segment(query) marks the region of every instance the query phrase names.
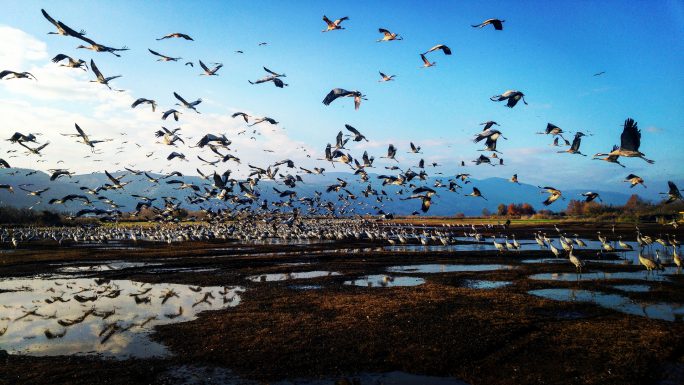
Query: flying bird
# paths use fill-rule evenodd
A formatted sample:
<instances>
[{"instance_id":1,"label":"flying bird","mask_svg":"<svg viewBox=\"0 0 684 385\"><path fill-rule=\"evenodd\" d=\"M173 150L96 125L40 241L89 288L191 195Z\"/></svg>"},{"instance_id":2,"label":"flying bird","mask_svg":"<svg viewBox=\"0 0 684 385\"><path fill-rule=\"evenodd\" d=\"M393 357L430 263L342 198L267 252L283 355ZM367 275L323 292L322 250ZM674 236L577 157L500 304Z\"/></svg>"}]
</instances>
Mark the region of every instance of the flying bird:
<instances>
[{"instance_id":1,"label":"flying bird","mask_svg":"<svg viewBox=\"0 0 684 385\"><path fill-rule=\"evenodd\" d=\"M176 96L174 97L182 103L176 103L176 105L181 105L189 109L191 109L195 111L195 112L199 114L200 112L196 110L195 106L199 105L202 101L202 99L197 99L197 100L190 103L188 102L178 94L176 92L172 93ZM173 117L176 118L176 116Z\"/></svg>"},{"instance_id":2,"label":"flying bird","mask_svg":"<svg viewBox=\"0 0 684 385\"><path fill-rule=\"evenodd\" d=\"M490 98L490 100L495 101L502 101L507 100L506 107L512 108L522 99L523 103L527 105L527 103L524 98L524 93L514 90L506 90L503 94L499 95L495 95Z\"/></svg>"},{"instance_id":3,"label":"flying bird","mask_svg":"<svg viewBox=\"0 0 684 385\"><path fill-rule=\"evenodd\" d=\"M646 158L644 154L639 151L641 136L641 132L638 128L637 124L632 118L627 118L624 123L620 146L614 146L612 151L609 153L598 153L594 155L594 157L605 156L612 157L610 156L619 157L619 156L626 157L638 157L650 164L654 164L654 161Z\"/></svg>"},{"instance_id":4,"label":"flying bird","mask_svg":"<svg viewBox=\"0 0 684 385\"><path fill-rule=\"evenodd\" d=\"M158 41L171 38L182 38L186 40L195 41L189 35L180 33L171 33L159 38L155 39Z\"/></svg>"},{"instance_id":5,"label":"flying bird","mask_svg":"<svg viewBox=\"0 0 684 385\"><path fill-rule=\"evenodd\" d=\"M538 187L542 189L543 189L542 193L546 192L550 196L542 203L547 206L551 204L557 200L562 197L562 192L559 190L553 187Z\"/></svg>"},{"instance_id":6,"label":"flying bird","mask_svg":"<svg viewBox=\"0 0 684 385\"><path fill-rule=\"evenodd\" d=\"M484 200L488 200L481 194L481 192L478 188L474 187L471 189L473 190L472 193L464 195L467 196L480 197L484 199Z\"/></svg>"},{"instance_id":7,"label":"flying bird","mask_svg":"<svg viewBox=\"0 0 684 385\"><path fill-rule=\"evenodd\" d=\"M645 188L644 180L640 177L634 174L630 174L625 178L625 182L629 182L630 184L630 188L632 188L639 184L640 184Z\"/></svg>"},{"instance_id":8,"label":"flying bird","mask_svg":"<svg viewBox=\"0 0 684 385\"><path fill-rule=\"evenodd\" d=\"M156 101L150 99L142 98L138 98L137 100L132 103L131 108L135 108L139 105L144 103L146 104L150 104L153 112L155 111L157 105Z\"/></svg>"},{"instance_id":9,"label":"flying bird","mask_svg":"<svg viewBox=\"0 0 684 385\"><path fill-rule=\"evenodd\" d=\"M148 48L148 51L154 55L161 57L156 61L165 61L163 62L172 61L177 61L183 58L179 57L176 58L167 56L159 53L155 51Z\"/></svg>"},{"instance_id":10,"label":"flying bird","mask_svg":"<svg viewBox=\"0 0 684 385\"><path fill-rule=\"evenodd\" d=\"M436 61L432 62L429 61L424 54L420 54L420 56L424 64L420 67L418 68L426 68L434 66L437 64Z\"/></svg>"},{"instance_id":11,"label":"flying bird","mask_svg":"<svg viewBox=\"0 0 684 385\"><path fill-rule=\"evenodd\" d=\"M200 59L199 62L200 65L204 71L204 72L200 74L200 76L204 75L209 76L218 76L217 72L221 67L222 69L223 64L219 63L213 68L208 68Z\"/></svg>"},{"instance_id":12,"label":"flying bird","mask_svg":"<svg viewBox=\"0 0 684 385\"><path fill-rule=\"evenodd\" d=\"M4 70L0 72L0 79L4 79L4 78L9 75L13 75L10 77L6 77L8 78L4 80L7 80L17 78L17 79L22 78L28 78L28 79L32 78L36 80L35 76L28 72L17 72L9 70Z\"/></svg>"},{"instance_id":13,"label":"flying bird","mask_svg":"<svg viewBox=\"0 0 684 385\"><path fill-rule=\"evenodd\" d=\"M434 46L422 54L424 54L425 55L431 52L438 50L442 50L442 52L446 55L451 55L452 53L449 47L443 44L439 44Z\"/></svg>"},{"instance_id":14,"label":"flying bird","mask_svg":"<svg viewBox=\"0 0 684 385\"><path fill-rule=\"evenodd\" d=\"M593 192L588 192L580 194L585 197L585 202L587 203L591 202L596 199L597 199L600 201L602 201L600 197L599 193Z\"/></svg>"},{"instance_id":15,"label":"flying bird","mask_svg":"<svg viewBox=\"0 0 684 385\"><path fill-rule=\"evenodd\" d=\"M381 76L381 80L378 80L378 82L385 82L395 80L393 79L397 76L395 75L387 75L382 72L379 72L380 76Z\"/></svg>"},{"instance_id":16,"label":"flying bird","mask_svg":"<svg viewBox=\"0 0 684 385\"><path fill-rule=\"evenodd\" d=\"M339 88L335 88L330 91L326 96L323 101L324 106L330 105L330 103L338 98L343 97L353 97L354 99L355 110L359 109L362 99L367 100L364 95L360 92L355 90L354 91L350 91L343 89Z\"/></svg>"},{"instance_id":17,"label":"flying bird","mask_svg":"<svg viewBox=\"0 0 684 385\"><path fill-rule=\"evenodd\" d=\"M580 153L579 149L581 142L581 137L586 135L581 132L577 132L569 149L561 151L556 151L559 153L565 153L576 154L584 156L586 156L587 155Z\"/></svg>"},{"instance_id":18,"label":"flying bird","mask_svg":"<svg viewBox=\"0 0 684 385\"><path fill-rule=\"evenodd\" d=\"M96 82L102 84L106 86L111 90L118 91L118 92L122 92L125 90L116 90L112 88L109 84L109 81L120 77L123 75L118 75L105 78L98 68L95 64L93 60L91 58L91 63L90 61L92 71L94 72L97 78L96 80L90 80L90 82Z\"/></svg>"},{"instance_id":19,"label":"flying bird","mask_svg":"<svg viewBox=\"0 0 684 385\"><path fill-rule=\"evenodd\" d=\"M388 30L383 28L379 28L378 31L383 34L383 38L382 39L378 39L377 42L391 41L396 40L403 40L403 38L397 34L393 33Z\"/></svg>"},{"instance_id":20,"label":"flying bird","mask_svg":"<svg viewBox=\"0 0 684 385\"><path fill-rule=\"evenodd\" d=\"M182 113L174 109L172 109L165 111L162 115L162 120L166 120L166 119L169 115L173 115L174 120L177 121L179 120L179 114L181 114Z\"/></svg>"},{"instance_id":21,"label":"flying bird","mask_svg":"<svg viewBox=\"0 0 684 385\"><path fill-rule=\"evenodd\" d=\"M356 129L353 127L347 124L345 124L346 129L353 133L354 135L353 141L359 142L363 140L367 141L368 143L368 139Z\"/></svg>"},{"instance_id":22,"label":"flying bird","mask_svg":"<svg viewBox=\"0 0 684 385\"><path fill-rule=\"evenodd\" d=\"M324 14L322 20L327 24L327 28L321 31L324 32L329 32L329 31L345 29L345 28L340 26L341 23L346 20L349 20L349 17L343 17L334 21L332 21L326 16Z\"/></svg>"},{"instance_id":23,"label":"flying bird","mask_svg":"<svg viewBox=\"0 0 684 385\"><path fill-rule=\"evenodd\" d=\"M76 60L67 55L63 54L57 54L52 60L53 63L57 63L64 60L64 59L68 59L66 64L60 64L60 66L71 68L80 68L87 72L88 68L85 60L80 59Z\"/></svg>"},{"instance_id":24,"label":"flying bird","mask_svg":"<svg viewBox=\"0 0 684 385\"><path fill-rule=\"evenodd\" d=\"M490 25L494 26L495 30L503 30L503 25L502 23L506 21L504 20L497 19L495 18L490 18L492 19L488 19L481 23L476 25L472 25L472 27L477 28L482 28L488 25Z\"/></svg>"},{"instance_id":25,"label":"flying bird","mask_svg":"<svg viewBox=\"0 0 684 385\"><path fill-rule=\"evenodd\" d=\"M664 203L668 204L676 201L677 200L684 201L684 199L680 191L673 181L668 181L669 192L665 193L660 193L660 194L669 196L668 197L667 199Z\"/></svg>"}]
</instances>

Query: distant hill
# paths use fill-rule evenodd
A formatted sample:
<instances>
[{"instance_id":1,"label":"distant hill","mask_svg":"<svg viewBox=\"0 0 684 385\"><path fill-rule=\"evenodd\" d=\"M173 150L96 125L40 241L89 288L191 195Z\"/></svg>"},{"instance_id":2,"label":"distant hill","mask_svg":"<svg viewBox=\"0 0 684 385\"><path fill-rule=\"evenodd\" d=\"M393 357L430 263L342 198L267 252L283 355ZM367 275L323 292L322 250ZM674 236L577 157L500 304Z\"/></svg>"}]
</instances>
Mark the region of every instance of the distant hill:
<instances>
[{"instance_id":1,"label":"distant hill","mask_svg":"<svg viewBox=\"0 0 684 385\"><path fill-rule=\"evenodd\" d=\"M415 179L411 182L419 186L433 187L439 192L433 199L429 215L450 216L460 213L467 215L479 215L485 207L493 213L500 203L530 203L536 210L547 209L560 212L565 209L570 199L581 199L580 193L588 191L580 189L563 189L564 200L560 200L545 208L542 203L546 196L538 187L527 184L514 184L503 178L473 179L467 184L459 180L458 184L464 188L452 193L446 188L435 188L435 181L440 180L447 186L449 177L431 177L424 181ZM96 201L95 197L80 190L82 186L95 188L109 182L104 172L63 177L51 182L47 173L39 171L32 175L26 176L32 170L22 169L1 169L0 174L0 184L11 184L15 190L13 194L0 189L0 205L19 207L32 207L36 210L47 209L72 213L85 207L79 202L73 202L62 205L48 205L50 198L60 198L69 194L87 195L91 200ZM369 183L360 183L357 176L341 172L330 172L323 175L303 175L304 183L299 183L295 189L300 197L312 197L315 191L322 191L324 199L337 202L339 193L325 193L326 186L336 183L338 177L349 182L346 188L359 197L352 205L357 213L374 213L379 209L399 215L407 215L420 208L420 199L401 201L397 192L403 190L405 198L410 192L407 186L382 186L376 174L369 174L373 188L379 191L384 190L393 201L377 202L373 196L366 198L359 194ZM128 172L114 172L115 176L126 174L122 181L130 181L125 190L101 191L102 195L122 206L121 211L132 211L139 200L130 196L136 194L158 199L153 204L161 206L162 196L186 197L190 195L189 190L176 191L175 186L166 184L166 180L178 179L211 189L211 182L196 176L173 177L153 185L144 176L137 176ZM625 182L625 192L599 191L604 204L623 205L632 193L645 193L645 189L638 187L630 190ZM263 180L257 185L262 198L272 202L281 200L273 190L274 186L281 190L289 189L280 182ZM194 210L203 207L223 207L223 202L213 199L207 203L195 205L184 202L183 207ZM30 191L49 187L40 200L18 189L21 184ZM464 196L472 191L473 186L478 187L486 199ZM106 204L98 201L94 206L107 209ZM295 170L281 168L281 174ZM162 175L150 173L154 178ZM365 208L359 203L369 203ZM649 189L649 193L658 195ZM647 199L651 196L641 197Z\"/></svg>"}]
</instances>

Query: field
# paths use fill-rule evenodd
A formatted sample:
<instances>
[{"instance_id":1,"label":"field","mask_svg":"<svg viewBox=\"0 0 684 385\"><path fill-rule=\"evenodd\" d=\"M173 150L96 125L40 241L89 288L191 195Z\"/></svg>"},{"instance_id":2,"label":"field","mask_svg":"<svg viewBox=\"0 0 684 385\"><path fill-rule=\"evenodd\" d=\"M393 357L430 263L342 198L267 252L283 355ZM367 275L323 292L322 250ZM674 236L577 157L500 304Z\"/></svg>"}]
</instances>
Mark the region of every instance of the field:
<instances>
[{"instance_id":1,"label":"field","mask_svg":"<svg viewBox=\"0 0 684 385\"><path fill-rule=\"evenodd\" d=\"M684 280L666 260L667 271L649 274L620 252L597 256L596 248L576 249L575 254L587 262L581 279L570 262L547 263L552 253L537 246L530 236L540 229L552 235L553 225L538 222L521 224L513 223L506 233L517 235L524 249L500 253L488 246L464 242L449 246L411 244L388 246L387 241L353 240L317 242L272 242L201 241L166 244L139 242L99 244L86 247L64 242L60 248L50 241L22 244L16 250L7 245L0 255L0 273L5 281L22 277L65 284L78 279L103 279L123 287L123 282L188 285L198 294L213 293L212 304L200 303L196 319L154 326L149 333L152 345L161 344L169 350L164 356L118 355L107 347L119 336L136 330L121 331L103 343L95 337L98 354L40 355L39 350L0 355L0 384L183 383L271 383L300 379L298 383L375 383L378 373L411 373L407 383L521 384L676 384L684 380ZM598 226L615 237L633 238L633 226L619 225L612 234L612 224L559 223L563 231L592 240ZM40 322L52 311L40 310L18 321L11 317L0 345L5 350L14 324ZM221 302L217 290L240 287L239 304L218 309L208 308ZM576 300L551 300L539 294L549 290L568 291ZM641 225L641 232L657 235L664 230L658 225ZM624 291L621 285L646 286L646 291ZM21 338L41 339L41 329ZM151 304L130 305L140 310L159 300L153 295ZM107 324L104 318L93 323L98 329ZM0 286L0 298L13 292ZM670 228L666 231L681 237L681 232ZM16 294L29 289L15 286ZM46 339L47 343L58 344L59 339ZM623 304L615 304L615 298L626 299ZM79 308L96 307L97 301ZM547 273L548 279L534 278Z\"/></svg>"}]
</instances>

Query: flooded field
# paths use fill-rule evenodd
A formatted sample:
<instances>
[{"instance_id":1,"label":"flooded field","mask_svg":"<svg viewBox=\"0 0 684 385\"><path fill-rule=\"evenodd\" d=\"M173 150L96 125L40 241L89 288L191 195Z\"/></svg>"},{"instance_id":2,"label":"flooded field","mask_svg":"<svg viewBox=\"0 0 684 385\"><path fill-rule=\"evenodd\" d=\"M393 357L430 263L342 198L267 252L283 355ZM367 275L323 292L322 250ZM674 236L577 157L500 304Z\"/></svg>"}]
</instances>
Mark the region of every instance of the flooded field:
<instances>
[{"instance_id":1,"label":"flooded field","mask_svg":"<svg viewBox=\"0 0 684 385\"><path fill-rule=\"evenodd\" d=\"M84 374L93 369L117 383L194 384L471 384L485 383L532 384L542 377L546 383L565 383L569 371L548 356L568 355L582 371L577 384L625 384L637 377L642 384L665 378L684 379L679 353L684 349L684 282L671 257L673 248L656 245L643 249L642 254L663 265L651 272L639 264L638 251L601 252L604 243L578 236L586 246L572 249L584 264L581 275L562 250L558 256L519 230L515 239L522 247L499 252L490 236L480 243L452 232L449 245L421 245L419 237L405 237L406 244L387 245L387 240L318 240L276 239L137 244L126 242L55 248L37 243L1 250L0 269L0 370L23 383L35 383L46 378L69 378L65 383L89 384L92 379ZM648 365L636 365L643 351L657 352ZM26 377L26 368L39 368L40 374ZM568 349L581 339L581 348ZM551 242L562 249L556 236Z\"/></svg>"}]
</instances>

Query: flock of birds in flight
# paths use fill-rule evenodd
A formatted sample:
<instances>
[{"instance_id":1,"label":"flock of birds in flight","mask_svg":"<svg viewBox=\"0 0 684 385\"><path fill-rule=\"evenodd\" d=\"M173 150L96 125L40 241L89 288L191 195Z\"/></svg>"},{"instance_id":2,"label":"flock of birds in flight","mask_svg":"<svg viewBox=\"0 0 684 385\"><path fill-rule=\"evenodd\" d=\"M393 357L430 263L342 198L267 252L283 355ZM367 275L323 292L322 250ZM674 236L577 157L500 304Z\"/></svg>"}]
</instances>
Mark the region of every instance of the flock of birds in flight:
<instances>
[{"instance_id":1,"label":"flock of birds in flight","mask_svg":"<svg viewBox=\"0 0 684 385\"><path fill-rule=\"evenodd\" d=\"M284 207L291 207L295 218L302 207L308 207L307 213L341 215L357 212L352 206L359 196L348 189L350 182L341 178L326 188L325 193L337 194L336 199L325 199L323 191L315 191L313 196L300 196L295 187L303 181L300 174L324 174L325 167L297 168L290 158L272 164L260 167L249 164L250 176L243 180L232 178L230 168L222 173L205 174L197 167L197 173L208 182L199 185L184 181L180 172L175 171L159 176L150 171L142 171L127 167L128 174L104 172L110 182L95 188L81 186L82 194L73 194L49 200L49 204L62 204L77 200L90 207L98 201L112 209L91 208L80 210L76 216L98 215L113 219L121 214L120 205L101 194L107 191L125 190L130 175L144 177L152 186L165 183L190 192L186 199L190 204L200 205L205 212L213 214L211 207L207 208L203 203L213 200L232 203L235 210L250 211L256 209L278 213ZM410 168L402 170L396 157L398 148L389 143L386 155L379 157L398 163L384 168L399 173L376 176L383 183L379 191L373 187L367 169L374 167L375 157L364 151L360 161L351 155L345 146L348 141L360 142L369 140L357 129L346 123L347 136L340 130L334 144L327 144L322 161L347 165L368 186L359 193L368 198L373 196L377 204L372 207L377 215L390 218L392 214L383 210L383 202L394 200L383 188L388 185L401 186L396 193L403 200L421 200L421 207L413 215L427 212L439 187L454 193L463 188L458 182L469 183L470 173L460 173L446 183L438 179L431 187L419 185L428 178L424 159L417 163L418 173ZM595 154L593 158L626 167L619 158L640 158L650 164L655 163L640 152L641 132L633 119L626 118L619 144L608 152ZM196 157L204 164L212 167L230 161L240 164L240 160L229 148L232 142L227 136L208 133L199 140L194 147L206 152ZM498 139L506 139L495 121L487 121L473 139L475 143L484 142L483 152L490 152L491 156L481 155L472 161L475 165L505 165L497 147ZM75 48L108 53L119 57L128 47L116 48L100 44L88 37L83 30L77 31L50 16L44 9L41 13L57 30L48 33L77 39L85 43ZM93 72L96 82L118 92L110 83L122 75L105 76L92 58L89 62L60 53L51 60L63 67ZM164 209L152 205L157 198L131 194L139 201L133 216L143 209L151 209L159 219L172 220L182 202L175 196L164 197ZM553 146L569 146L558 152L585 156L579 149L585 133L575 132L572 142L565 138L566 131L549 122L545 131L538 133L553 136ZM184 153L178 150L179 143L186 145L180 127L172 130L163 127L155 133L161 145L175 147L166 160L189 161ZM179 120L184 110L200 114L197 108L202 102L201 98L193 100L173 92L177 107L162 111L161 120ZM35 133L16 132L8 141L24 148L29 155L40 155L50 142L39 144ZM367 97L361 91L333 88L325 96L322 102L326 107L338 99L352 98L356 110ZM93 139L75 122L75 133L62 133L89 147L93 154L103 153L98 145L115 139ZM508 90L489 99L495 102L505 102L506 107L513 108L521 101L526 105L525 94L517 90ZM270 82L278 88L289 86L283 80L287 75L265 68L266 76L248 83L255 85ZM429 59L439 51L448 56L452 54L451 49L442 43L420 53L423 69L437 65ZM235 112L231 117L241 119L250 127L263 123L274 125L280 123L269 117L255 117L243 112ZM270 203L263 199L257 186L261 179L275 181L273 189L279 200ZM564 197L559 189L550 186L540 187L541 191L549 194L543 204L547 206ZM332 20L323 15L326 27L322 32L343 30L348 17ZM203 76L218 76L223 63L205 63L199 60ZM0 72L0 79L38 79L30 73L4 70ZM403 36L380 27L381 38L377 42L401 41ZM505 20L489 19L471 27L480 28L490 26L502 32ZM132 109L148 104L154 113L158 106L156 100L140 97L131 104ZM672 181L669 186L667 203L683 199L680 191ZM50 187L34 189L22 184L20 189L39 199ZM50 169L52 181L65 176L70 177L76 173L66 169ZM180 39L191 42L194 38L184 33L171 33L155 40ZM160 62L179 61L181 57L172 57L147 49ZM625 179L633 187L640 184L645 187L643 178L630 173ZM599 194L591 191L582 194L586 203L600 198ZM487 199L477 187L472 187L472 192L464 196ZM380 82L394 81L396 76L380 72ZM421 147L411 142L409 154L421 154ZM8 160L0 159L0 168L11 168ZM11 184L0 184L0 189L15 191ZM515 173L510 179L511 183L520 184ZM281 165L293 172L280 173ZM365 202L357 201L357 205L371 206ZM92 200L85 194L95 195L97 201ZM229 209L223 204L218 212ZM193 62L185 62L187 66L195 67ZM145 154L149 159L155 151ZM427 166L438 167L437 162ZM288 189L278 188L281 183Z\"/></svg>"}]
</instances>

